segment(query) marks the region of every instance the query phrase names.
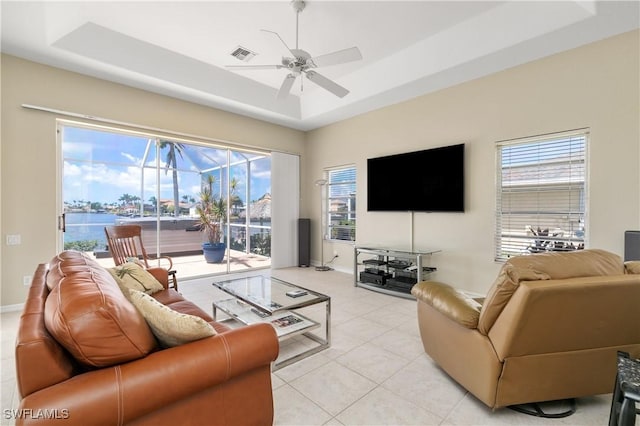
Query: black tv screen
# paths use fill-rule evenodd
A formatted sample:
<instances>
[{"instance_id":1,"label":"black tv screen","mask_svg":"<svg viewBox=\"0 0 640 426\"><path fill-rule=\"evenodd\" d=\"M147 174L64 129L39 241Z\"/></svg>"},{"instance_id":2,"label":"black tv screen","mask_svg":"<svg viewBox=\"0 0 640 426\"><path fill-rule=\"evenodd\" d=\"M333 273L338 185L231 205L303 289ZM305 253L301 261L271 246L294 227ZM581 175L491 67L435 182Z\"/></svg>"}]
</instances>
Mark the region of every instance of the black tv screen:
<instances>
[{"instance_id":1,"label":"black tv screen","mask_svg":"<svg viewBox=\"0 0 640 426\"><path fill-rule=\"evenodd\" d=\"M464 212L464 144L449 146L368 159L367 164L367 211L411 211L434 212Z\"/></svg>"}]
</instances>

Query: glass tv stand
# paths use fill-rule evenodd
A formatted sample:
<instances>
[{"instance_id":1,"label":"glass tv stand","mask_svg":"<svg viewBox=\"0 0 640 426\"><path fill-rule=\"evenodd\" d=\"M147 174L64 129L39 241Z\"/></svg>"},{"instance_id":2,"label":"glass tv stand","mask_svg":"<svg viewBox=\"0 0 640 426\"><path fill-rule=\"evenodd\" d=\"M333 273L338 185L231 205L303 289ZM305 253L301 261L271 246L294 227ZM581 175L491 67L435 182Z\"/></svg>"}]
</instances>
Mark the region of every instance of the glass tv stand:
<instances>
[{"instance_id":1,"label":"glass tv stand","mask_svg":"<svg viewBox=\"0 0 640 426\"><path fill-rule=\"evenodd\" d=\"M377 248L369 246L355 246L354 251L354 285L360 287L379 292L396 296L413 299L411 288L418 282L428 279L428 275L436 271L435 267L430 266L429 262L432 255L441 250L410 251L385 248Z\"/></svg>"}]
</instances>

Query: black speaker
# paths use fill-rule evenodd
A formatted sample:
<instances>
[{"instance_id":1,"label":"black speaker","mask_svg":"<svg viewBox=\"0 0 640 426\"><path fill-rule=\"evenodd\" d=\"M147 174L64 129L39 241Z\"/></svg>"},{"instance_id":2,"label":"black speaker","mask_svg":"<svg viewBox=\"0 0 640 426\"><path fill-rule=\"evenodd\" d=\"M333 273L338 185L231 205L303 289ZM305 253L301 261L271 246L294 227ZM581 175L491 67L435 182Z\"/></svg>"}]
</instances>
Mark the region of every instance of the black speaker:
<instances>
[{"instance_id":1,"label":"black speaker","mask_svg":"<svg viewBox=\"0 0 640 426\"><path fill-rule=\"evenodd\" d=\"M627 261L636 260L640 260L640 231L625 231L625 249L624 260Z\"/></svg>"},{"instance_id":2,"label":"black speaker","mask_svg":"<svg viewBox=\"0 0 640 426\"><path fill-rule=\"evenodd\" d=\"M310 267L310 219L306 218L298 218L298 266L303 267Z\"/></svg>"}]
</instances>

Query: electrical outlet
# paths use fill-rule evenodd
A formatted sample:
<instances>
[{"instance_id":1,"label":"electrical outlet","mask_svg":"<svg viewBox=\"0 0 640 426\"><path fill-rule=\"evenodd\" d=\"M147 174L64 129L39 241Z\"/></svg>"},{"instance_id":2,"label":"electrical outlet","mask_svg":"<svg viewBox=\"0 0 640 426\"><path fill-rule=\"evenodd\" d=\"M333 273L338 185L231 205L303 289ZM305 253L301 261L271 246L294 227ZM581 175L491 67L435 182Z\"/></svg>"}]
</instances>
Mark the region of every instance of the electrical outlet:
<instances>
[{"instance_id":1,"label":"electrical outlet","mask_svg":"<svg viewBox=\"0 0 640 426\"><path fill-rule=\"evenodd\" d=\"M333 256L336 257L338 257L338 253L337 250L334 250L333 252Z\"/></svg>"},{"instance_id":2,"label":"electrical outlet","mask_svg":"<svg viewBox=\"0 0 640 426\"><path fill-rule=\"evenodd\" d=\"M26 286L30 286L32 280L32 276L23 276L23 285Z\"/></svg>"}]
</instances>

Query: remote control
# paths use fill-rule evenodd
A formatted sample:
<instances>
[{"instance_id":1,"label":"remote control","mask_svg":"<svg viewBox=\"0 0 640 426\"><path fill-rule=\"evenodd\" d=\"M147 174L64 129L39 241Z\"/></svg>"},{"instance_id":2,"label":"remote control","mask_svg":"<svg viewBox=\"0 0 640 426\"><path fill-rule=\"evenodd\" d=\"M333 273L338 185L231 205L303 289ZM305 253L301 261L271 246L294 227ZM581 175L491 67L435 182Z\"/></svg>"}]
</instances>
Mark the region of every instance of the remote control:
<instances>
[{"instance_id":1,"label":"remote control","mask_svg":"<svg viewBox=\"0 0 640 426\"><path fill-rule=\"evenodd\" d=\"M270 316L270 314L259 310L255 308L252 308L251 311L262 318L264 318L268 316Z\"/></svg>"},{"instance_id":2,"label":"remote control","mask_svg":"<svg viewBox=\"0 0 640 426\"><path fill-rule=\"evenodd\" d=\"M303 290L294 290L286 293L287 296L294 298L300 297L308 294L308 292Z\"/></svg>"}]
</instances>

